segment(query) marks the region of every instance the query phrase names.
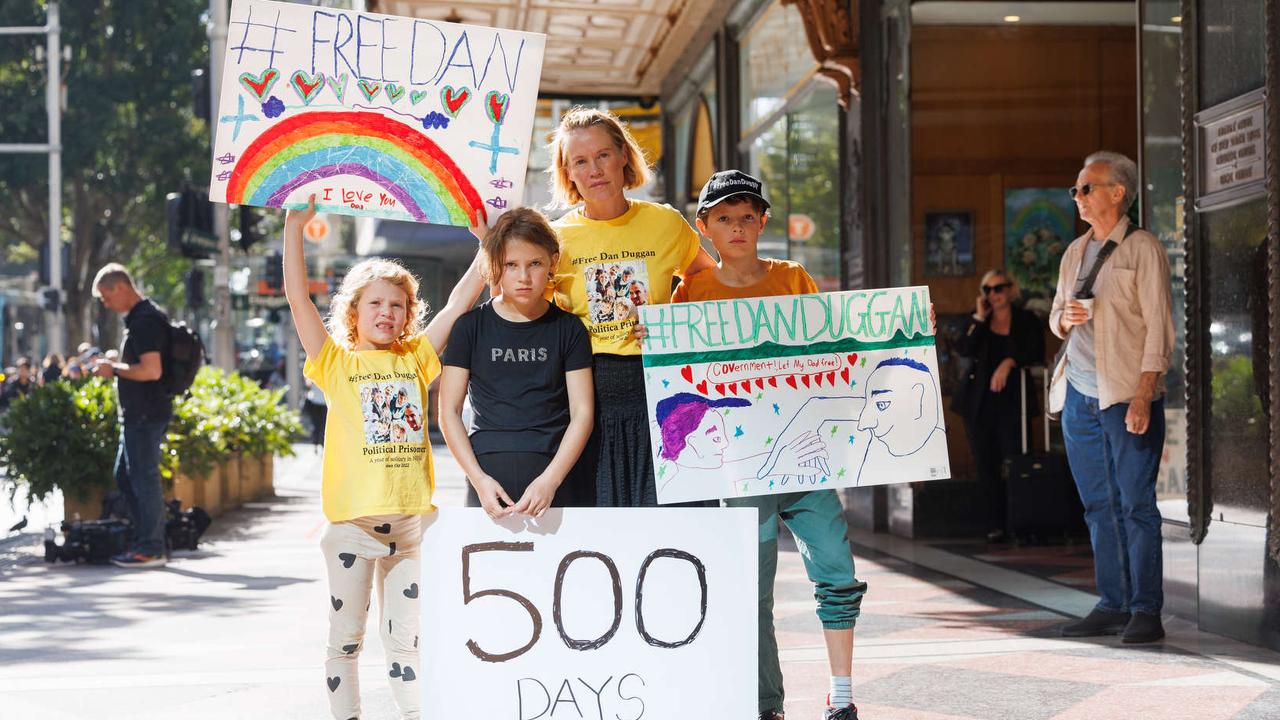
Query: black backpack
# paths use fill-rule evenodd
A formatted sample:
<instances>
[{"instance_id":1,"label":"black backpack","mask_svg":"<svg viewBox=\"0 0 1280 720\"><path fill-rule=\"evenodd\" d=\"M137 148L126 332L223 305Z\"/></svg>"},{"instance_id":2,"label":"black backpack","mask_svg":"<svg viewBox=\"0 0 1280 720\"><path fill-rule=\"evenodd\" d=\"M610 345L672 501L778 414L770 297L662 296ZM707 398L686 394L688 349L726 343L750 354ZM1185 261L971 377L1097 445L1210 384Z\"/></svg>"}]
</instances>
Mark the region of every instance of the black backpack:
<instances>
[{"instance_id":1,"label":"black backpack","mask_svg":"<svg viewBox=\"0 0 1280 720\"><path fill-rule=\"evenodd\" d=\"M200 336L183 322L174 323L169 322L169 351L163 358L163 372L161 381L169 394L175 397L185 395L193 383L200 368L205 363L206 353Z\"/></svg>"}]
</instances>

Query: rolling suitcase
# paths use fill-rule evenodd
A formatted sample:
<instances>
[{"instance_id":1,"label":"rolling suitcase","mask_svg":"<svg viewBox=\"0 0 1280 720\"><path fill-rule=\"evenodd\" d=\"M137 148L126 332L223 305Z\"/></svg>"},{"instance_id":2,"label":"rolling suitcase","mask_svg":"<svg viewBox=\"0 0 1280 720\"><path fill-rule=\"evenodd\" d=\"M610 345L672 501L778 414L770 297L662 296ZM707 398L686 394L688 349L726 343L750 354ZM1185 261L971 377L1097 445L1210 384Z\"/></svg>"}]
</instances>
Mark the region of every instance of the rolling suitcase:
<instances>
[{"instance_id":1,"label":"rolling suitcase","mask_svg":"<svg viewBox=\"0 0 1280 720\"><path fill-rule=\"evenodd\" d=\"M1016 541L1033 544L1050 544L1066 542L1087 537L1082 505L1065 455L1051 451L1050 424L1047 414L1044 419L1045 443L1043 452L1034 452L1029 443L1027 417L1028 398L1026 376L1028 370L1019 371L1022 394L1022 454L1006 460L1003 467L1007 491L1007 515L1009 531ZM1046 399L1049 372L1042 372L1046 382Z\"/></svg>"}]
</instances>

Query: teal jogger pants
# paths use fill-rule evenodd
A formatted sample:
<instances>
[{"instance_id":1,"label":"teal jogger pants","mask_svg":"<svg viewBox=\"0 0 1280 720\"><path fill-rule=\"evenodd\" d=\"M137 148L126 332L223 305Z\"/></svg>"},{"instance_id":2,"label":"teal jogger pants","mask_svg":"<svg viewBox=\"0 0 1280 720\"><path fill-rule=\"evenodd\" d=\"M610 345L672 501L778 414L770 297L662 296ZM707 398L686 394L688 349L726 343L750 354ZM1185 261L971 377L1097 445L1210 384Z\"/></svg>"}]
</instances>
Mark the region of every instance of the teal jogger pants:
<instances>
[{"instance_id":1,"label":"teal jogger pants","mask_svg":"<svg viewBox=\"0 0 1280 720\"><path fill-rule=\"evenodd\" d=\"M784 689L773 620L774 586L777 564L779 519L785 523L795 538L809 578L815 587L816 613L824 629L849 629L855 626L866 584L856 579L853 558L848 537L848 527L839 498L834 489L728 499L725 503L731 507L753 507L759 510L758 543L759 585L758 648L759 679L758 684L759 712L783 709Z\"/></svg>"}]
</instances>

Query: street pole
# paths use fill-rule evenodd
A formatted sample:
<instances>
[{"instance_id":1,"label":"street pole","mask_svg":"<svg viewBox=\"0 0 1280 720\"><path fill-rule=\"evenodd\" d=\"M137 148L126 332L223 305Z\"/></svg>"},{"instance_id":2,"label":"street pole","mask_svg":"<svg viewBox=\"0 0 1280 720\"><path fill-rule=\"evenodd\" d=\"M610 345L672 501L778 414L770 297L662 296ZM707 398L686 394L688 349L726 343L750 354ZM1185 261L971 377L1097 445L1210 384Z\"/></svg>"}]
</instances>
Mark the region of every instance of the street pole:
<instances>
[{"instance_id":1,"label":"street pole","mask_svg":"<svg viewBox=\"0 0 1280 720\"><path fill-rule=\"evenodd\" d=\"M49 351L61 355L65 353L67 328L63 292L61 238L62 220L61 127L61 99L62 93L59 3L55 0L47 2L47 35L48 81L46 89L46 100L48 129L49 219L48 253L50 286L58 299L52 313L51 331L48 337Z\"/></svg>"},{"instance_id":2,"label":"street pole","mask_svg":"<svg viewBox=\"0 0 1280 720\"><path fill-rule=\"evenodd\" d=\"M234 329L232 323L231 298L229 286L230 260L229 211L226 203L213 203L214 230L218 240L218 254L214 274L214 361L217 366L227 371L236 370ZM218 123L228 27L228 0L210 0L210 100L211 156L215 155L216 135Z\"/></svg>"},{"instance_id":3,"label":"street pole","mask_svg":"<svg viewBox=\"0 0 1280 720\"><path fill-rule=\"evenodd\" d=\"M48 70L46 101L48 136L46 143L0 143L0 154L47 153L49 166L49 220L48 229L49 290L57 294L57 302L53 310L46 313L48 352L65 353L66 331L63 307L61 248L61 191L61 67L59 7L57 0L48 0L47 5L47 20L44 26L16 26L0 27L0 36L17 35L45 35Z\"/></svg>"}]
</instances>

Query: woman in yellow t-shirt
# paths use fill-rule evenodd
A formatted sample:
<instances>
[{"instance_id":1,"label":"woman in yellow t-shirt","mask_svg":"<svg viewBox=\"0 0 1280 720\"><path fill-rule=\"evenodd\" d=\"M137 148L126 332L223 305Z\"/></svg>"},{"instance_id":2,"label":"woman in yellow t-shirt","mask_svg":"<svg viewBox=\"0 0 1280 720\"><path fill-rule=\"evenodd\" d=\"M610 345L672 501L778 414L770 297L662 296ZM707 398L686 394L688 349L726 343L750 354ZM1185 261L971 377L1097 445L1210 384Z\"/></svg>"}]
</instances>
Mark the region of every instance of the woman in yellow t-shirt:
<instances>
[{"instance_id":1,"label":"woman in yellow t-shirt","mask_svg":"<svg viewBox=\"0 0 1280 720\"><path fill-rule=\"evenodd\" d=\"M596 429L576 471L585 483L595 477L596 505L604 507L655 506L657 502L639 343L630 332L636 323L635 306L667 302L674 281L715 265L682 215L669 206L626 198L623 191L643 185L651 174L637 143L614 115L596 109L574 108L564 115L550 143L554 198L562 205L580 205L555 222L562 250L555 278L556 303L581 318L591 336L596 399ZM630 313L619 317L617 311L623 299Z\"/></svg>"},{"instance_id":2,"label":"woman in yellow t-shirt","mask_svg":"<svg viewBox=\"0 0 1280 720\"><path fill-rule=\"evenodd\" d=\"M426 417L427 387L442 371L437 349L443 350L453 324L476 301L483 284L475 261L451 293L447 304L428 325L417 281L404 267L390 260L368 259L350 269L332 302L328 328L309 295L301 230L316 213L313 195L309 208L286 215L284 250L284 285L295 327L307 355L303 373L323 392L327 405L322 480L323 510L329 522L321 542L331 591L325 675L331 711L339 719L360 716L358 665L372 588L377 583L381 636L393 698L404 718L418 718L420 710L419 619L421 516L434 511L432 454L421 419Z\"/></svg>"}]
</instances>

